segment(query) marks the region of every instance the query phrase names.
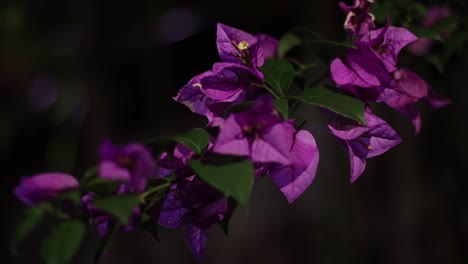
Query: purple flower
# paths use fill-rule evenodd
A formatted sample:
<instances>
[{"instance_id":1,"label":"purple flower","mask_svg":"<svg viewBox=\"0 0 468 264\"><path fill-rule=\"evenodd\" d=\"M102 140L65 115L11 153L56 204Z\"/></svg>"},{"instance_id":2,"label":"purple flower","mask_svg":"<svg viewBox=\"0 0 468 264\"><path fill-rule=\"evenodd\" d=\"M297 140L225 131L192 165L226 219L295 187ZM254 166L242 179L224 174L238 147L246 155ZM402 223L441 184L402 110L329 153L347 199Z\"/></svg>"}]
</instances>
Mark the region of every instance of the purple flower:
<instances>
[{"instance_id":1,"label":"purple flower","mask_svg":"<svg viewBox=\"0 0 468 264\"><path fill-rule=\"evenodd\" d=\"M222 194L201 180L193 176L183 179L172 185L162 205L158 221L160 225L170 228L178 228L185 227L185 237L187 245L194 256L200 261L203 259L207 241L208 229L215 223L223 219L229 209L228 201Z\"/></svg>"},{"instance_id":2,"label":"purple flower","mask_svg":"<svg viewBox=\"0 0 468 264\"><path fill-rule=\"evenodd\" d=\"M165 177L174 172L176 178L182 178L187 177L193 175L193 172L189 166L187 166L187 161L191 158L195 156L195 154L192 150L181 144L176 144L172 155L167 152L162 153L159 158L157 163L158 171L157 173L158 177Z\"/></svg>"},{"instance_id":3,"label":"purple flower","mask_svg":"<svg viewBox=\"0 0 468 264\"><path fill-rule=\"evenodd\" d=\"M375 52L367 45L357 42L356 45L356 49L351 49L348 53L345 61L338 58L332 61L330 68L332 80L340 87L350 91L362 99L382 102L390 98L395 95L394 89L396 89L397 85L383 63Z\"/></svg>"},{"instance_id":4,"label":"purple flower","mask_svg":"<svg viewBox=\"0 0 468 264\"><path fill-rule=\"evenodd\" d=\"M283 139L288 137L288 132L282 124L282 119L275 110L270 96L259 99L248 111L232 114L227 118L222 127L213 147L215 153L250 157L253 162L262 162L260 163L274 162L282 164L290 164L289 154L290 144Z\"/></svg>"},{"instance_id":5,"label":"purple flower","mask_svg":"<svg viewBox=\"0 0 468 264\"><path fill-rule=\"evenodd\" d=\"M50 200L56 197L61 193L65 191L76 189L79 187L79 183L76 178L71 175L63 173L53 172L49 172L27 177L21 178L21 182L19 186L15 188L14 192L17 197L24 203L30 206L46 201Z\"/></svg>"},{"instance_id":6,"label":"purple flower","mask_svg":"<svg viewBox=\"0 0 468 264\"><path fill-rule=\"evenodd\" d=\"M219 23L217 25L217 47L222 61L226 62L239 63L255 70L260 78L263 78L263 74L255 68L262 66L265 59L275 56L278 46L278 41L268 35L262 34L255 36L241 30Z\"/></svg>"},{"instance_id":7,"label":"purple flower","mask_svg":"<svg viewBox=\"0 0 468 264\"><path fill-rule=\"evenodd\" d=\"M99 235L103 236L107 235L118 222L116 218L104 212L92 204L92 200L97 196L92 192L83 196L81 199L83 211L85 211L90 218L92 223L95 227ZM127 225L120 227L119 232L128 232L133 231L135 227L139 224L141 217L141 210L139 207L135 207L132 212L132 214L129 219ZM118 195L122 195L133 192L126 185L122 184L119 189L117 193Z\"/></svg>"},{"instance_id":8,"label":"purple flower","mask_svg":"<svg viewBox=\"0 0 468 264\"><path fill-rule=\"evenodd\" d=\"M258 87L262 81L249 69L242 65L233 63L215 63L212 70L194 77L189 83L182 88L174 99L178 102L182 103L191 109L191 111L207 117L208 121L208 126L220 126L224 121L223 115L227 109L234 104L255 98L260 94L266 92Z\"/></svg>"},{"instance_id":9,"label":"purple flower","mask_svg":"<svg viewBox=\"0 0 468 264\"><path fill-rule=\"evenodd\" d=\"M219 126L224 120L222 116L224 112L215 110L218 108L211 106L216 103L210 98L205 95L201 90L201 84L200 82L202 78L213 75L211 71L208 71L194 77L190 80L188 84L181 88L177 96L173 98L176 101L185 105L193 112L202 115L206 116L208 120L208 126Z\"/></svg>"},{"instance_id":10,"label":"purple flower","mask_svg":"<svg viewBox=\"0 0 468 264\"><path fill-rule=\"evenodd\" d=\"M260 34L255 36L243 31L218 23L217 28L217 45L218 51L223 62L219 63L215 63L212 70L196 76L186 85L182 88L174 99L190 108L191 111L207 117L208 121L208 126L220 126L224 121L223 116L226 110L234 104L247 100L256 98L260 95L265 94L265 90L259 89L262 83L263 73L257 68L263 65L265 59L272 57L276 55L279 43L276 39L264 34Z\"/></svg>"},{"instance_id":11,"label":"purple flower","mask_svg":"<svg viewBox=\"0 0 468 264\"><path fill-rule=\"evenodd\" d=\"M388 25L383 28L371 31L367 34L362 37L360 42L372 48L372 49L378 56L384 64L388 71L391 72L395 71L399 52L407 45L412 42L417 40L417 37L412 33L406 29L401 27L393 27Z\"/></svg>"},{"instance_id":12,"label":"purple flower","mask_svg":"<svg viewBox=\"0 0 468 264\"><path fill-rule=\"evenodd\" d=\"M247 68L241 65L233 63L223 63L215 63L212 70L212 74L201 78L200 85L201 92L210 98L217 102L232 102L239 98L240 95L249 88L259 89L251 86L254 85L261 85L262 81Z\"/></svg>"},{"instance_id":13,"label":"purple flower","mask_svg":"<svg viewBox=\"0 0 468 264\"><path fill-rule=\"evenodd\" d=\"M336 136L349 153L350 159L350 181L353 182L361 175L365 168L366 164L366 159L369 158L380 155L401 142L401 140L397 133L383 120L371 113L370 109L366 109L365 117L368 126L360 126L356 121L346 118L340 118L338 122L333 123L329 123L328 127L333 135Z\"/></svg>"},{"instance_id":14,"label":"purple flower","mask_svg":"<svg viewBox=\"0 0 468 264\"><path fill-rule=\"evenodd\" d=\"M257 34L258 43L257 45L261 46L263 49L263 55L265 60L271 58L275 57L277 53L279 45L279 41L276 39L268 35L264 34L259 34L258 36Z\"/></svg>"},{"instance_id":15,"label":"purple flower","mask_svg":"<svg viewBox=\"0 0 468 264\"><path fill-rule=\"evenodd\" d=\"M314 138L308 131L302 130L296 132L293 125L293 121L288 121L280 124L287 132L288 138L280 139L285 141L290 145L289 152L290 164L286 165L276 163L272 164L269 173L275 183L280 189L290 203L294 202L310 185L314 180L319 160L319 152Z\"/></svg>"},{"instance_id":16,"label":"purple flower","mask_svg":"<svg viewBox=\"0 0 468 264\"><path fill-rule=\"evenodd\" d=\"M374 16L369 12L371 6L374 1L372 0L355 0L354 5L349 6L342 2L339 3L340 8L346 13L346 19L344 25L345 30L353 36L360 36L367 33L375 28L374 20Z\"/></svg>"},{"instance_id":17,"label":"purple flower","mask_svg":"<svg viewBox=\"0 0 468 264\"><path fill-rule=\"evenodd\" d=\"M399 94L385 101L387 105L395 109L402 114L411 119L417 134L419 133L421 125L421 117L415 105L418 101L422 100L432 107L437 109L447 105L451 102L450 100L440 96L420 77L415 73L408 69L403 68L394 72L394 78L399 86L398 90Z\"/></svg>"},{"instance_id":18,"label":"purple flower","mask_svg":"<svg viewBox=\"0 0 468 264\"><path fill-rule=\"evenodd\" d=\"M104 179L122 181L126 183L131 189L137 192L142 192L145 190L147 183L147 179L156 175L156 167L150 151L143 144L131 143L120 147L113 144L108 140L104 140L100 147L99 151L101 159L99 166L99 176Z\"/></svg>"},{"instance_id":19,"label":"purple flower","mask_svg":"<svg viewBox=\"0 0 468 264\"><path fill-rule=\"evenodd\" d=\"M398 55L401 49L416 38L413 34L404 28L392 27L387 25L385 28L372 31L362 37L361 41L355 41L356 49L350 49L344 61L337 58L331 64L330 69L332 78L338 86L348 90L364 100L383 102L399 94L394 90L399 87L394 80L392 74L396 69Z\"/></svg>"},{"instance_id":20,"label":"purple flower","mask_svg":"<svg viewBox=\"0 0 468 264\"><path fill-rule=\"evenodd\" d=\"M252 59L257 59L257 55L258 49L252 49L257 42L257 38L250 34L241 30L225 25L221 23L217 23L217 49L222 61L227 62L240 63L251 66L257 65L252 63ZM254 54L250 53L254 50Z\"/></svg>"},{"instance_id":21,"label":"purple flower","mask_svg":"<svg viewBox=\"0 0 468 264\"><path fill-rule=\"evenodd\" d=\"M283 121L273 108L270 97L262 97L247 111L233 114L228 117L222 127L213 147L214 153L243 156L249 157L255 164L257 177L261 177L268 171L276 185L279 187L290 203L300 196L312 182L315 176L319 159L319 152L313 137L309 132L302 130L297 132L294 127L294 120Z\"/></svg>"}]
</instances>

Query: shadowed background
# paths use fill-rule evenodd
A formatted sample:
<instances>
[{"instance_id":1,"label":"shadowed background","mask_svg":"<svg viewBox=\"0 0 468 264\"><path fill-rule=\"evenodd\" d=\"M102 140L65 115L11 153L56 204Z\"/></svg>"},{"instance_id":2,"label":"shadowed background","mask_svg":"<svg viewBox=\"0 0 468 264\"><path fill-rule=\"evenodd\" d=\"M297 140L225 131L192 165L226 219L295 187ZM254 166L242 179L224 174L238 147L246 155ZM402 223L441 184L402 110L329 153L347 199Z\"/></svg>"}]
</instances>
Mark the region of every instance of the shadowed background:
<instances>
[{"instance_id":1,"label":"shadowed background","mask_svg":"<svg viewBox=\"0 0 468 264\"><path fill-rule=\"evenodd\" d=\"M20 257L15 258L8 253L9 235L23 207L12 195L12 188L18 184L19 177L45 171L64 171L79 176L97 161L96 148L105 136L117 142L140 141L156 136L174 134L205 125L205 119L170 99L191 77L209 69L214 62L219 61L215 43L216 22L220 22L254 33L268 33L278 38L292 27L309 27L327 39L341 41L344 37L342 27L343 15L337 7L337 1L274 0L268 1L197 1L93 1L89 0L51 1L4 0L0 4L0 140L2 175L0 191L1 205L2 263L38 263L39 243L53 222L46 222L19 246ZM467 66L461 58L453 58L443 76L430 66L425 73L437 91L453 100L453 104L437 112L423 107L423 127L420 135L415 137L409 121L384 107L376 109L401 135L403 143L382 156L369 160L367 170L355 184L350 186L348 157L322 125L307 125L317 140L321 154L317 177L311 187L293 205L289 205L271 181L267 177L255 186L248 215L237 210L231 223L231 234L226 237L217 225L211 229L205 263L373 263L468 263L468 205L467 192L468 142L466 138L468 105L466 82ZM160 246L139 231L119 236L110 249L109 263L196 263L185 245L183 231L160 228ZM95 232L90 230L73 263L91 263L99 241ZM301 108L302 115L308 115L308 109Z\"/></svg>"}]
</instances>

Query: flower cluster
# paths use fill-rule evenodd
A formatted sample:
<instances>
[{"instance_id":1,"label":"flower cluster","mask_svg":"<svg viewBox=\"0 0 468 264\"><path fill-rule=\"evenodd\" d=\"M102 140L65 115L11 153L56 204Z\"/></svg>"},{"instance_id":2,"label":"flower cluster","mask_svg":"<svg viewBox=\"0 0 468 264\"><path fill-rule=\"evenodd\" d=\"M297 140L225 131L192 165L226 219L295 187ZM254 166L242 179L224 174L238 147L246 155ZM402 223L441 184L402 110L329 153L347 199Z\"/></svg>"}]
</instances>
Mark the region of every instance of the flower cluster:
<instances>
[{"instance_id":1,"label":"flower cluster","mask_svg":"<svg viewBox=\"0 0 468 264\"><path fill-rule=\"evenodd\" d=\"M252 183L266 176L274 182L289 203L293 203L308 188L315 178L319 161L319 150L312 134L296 125L293 106L288 112L289 105L307 103L330 110L332 118L327 124L328 130L349 153L351 183L357 180L365 169L367 159L382 154L401 142L397 132L387 123L372 112L370 102L384 103L412 120L417 134L421 127L421 118L415 104L423 100L435 109L447 105L450 101L440 96L416 73L398 65L398 53L407 45L417 40L416 36L405 28L390 26L389 22L382 28L376 29L373 15L369 13L373 0L356 0L352 7L340 2L340 6L347 15L344 27L353 41L354 47L349 49L345 58L335 58L330 64L330 78L339 89L338 94L323 87L304 88L303 95L285 95L294 76L294 68L282 58L277 58L279 41L265 34L255 35L218 23L216 42L221 61L213 64L212 69L193 77L178 93L174 100L185 105L194 113L205 116L208 120L207 126L182 137L174 137L162 152L137 142L118 146L105 139L99 149L100 160L95 172L78 182L72 175L61 173L46 173L24 178L14 192L19 199L31 207L54 200L69 192L78 192L80 198L77 204L79 218L89 219L99 235L108 237L118 232L127 232L148 223L169 228L184 228L186 242L193 255L199 260L203 260L209 230L214 224L227 221L235 208L231 198L249 197ZM240 185L228 174L237 175L235 171L228 171L229 165L246 162L241 172L250 173ZM279 61L279 77L262 68L268 58ZM345 105L336 106L340 102L352 104L350 108ZM273 92L272 86L281 89L281 93ZM290 67L292 74L284 73ZM326 100L317 102L324 96Z\"/></svg>"},{"instance_id":2,"label":"flower cluster","mask_svg":"<svg viewBox=\"0 0 468 264\"><path fill-rule=\"evenodd\" d=\"M219 23L217 29L217 48L222 61L214 64L211 70L196 76L182 88L174 99L190 108L193 112L206 116L208 120L208 126L219 126L219 133L209 148L210 153L238 156L248 158L254 163L256 170L256 177L260 178L268 173L290 203L299 197L313 181L319 160L319 153L313 136L307 131L294 129L294 120L285 120L274 107L272 95L264 87L264 74L259 70L265 60L276 55L278 47L278 41L270 36L261 34L255 36L245 32ZM195 255L201 258L206 241L205 227L223 218L223 214L228 211L227 201L219 198L201 199L206 204L196 204L197 211L193 207L193 200L187 197L201 196L190 191L179 190L193 185L201 188L210 189L201 183L197 183L185 162L194 154L186 151L184 155L177 147L174 154L175 160L169 167L180 171L175 174L176 178L187 179L172 188L162 207L160 223L167 227L187 226L187 243ZM232 113L224 118L227 109L237 104L251 102L250 108L244 111ZM160 160L160 164L167 164L167 154L163 154L165 159ZM204 208L204 214L200 216L200 208ZM212 216L216 213L217 217Z\"/></svg>"},{"instance_id":3,"label":"flower cluster","mask_svg":"<svg viewBox=\"0 0 468 264\"><path fill-rule=\"evenodd\" d=\"M369 20L362 19L357 21L355 27L362 29L357 32L352 30L351 34L356 38L354 42L355 48L349 50L344 60L338 58L332 61L330 68L331 77L337 86L350 92L368 104L368 101L383 102L411 120L417 135L421 128L421 117L416 107L416 103L422 100L435 108L439 108L449 104L450 100L441 97L420 77L414 72L405 68L398 68L397 62L399 53L404 47L418 39L414 34L404 28L390 26L389 20L384 28L372 30L375 26L369 26ZM367 123L367 127L349 124L345 125L333 123L329 125L330 130L338 138L345 141L350 156L351 170L351 181L355 180L363 171L365 167L365 158L379 155L402 141L394 130L384 121L372 114L368 105L365 115ZM371 1L363 0L357 0L352 10L360 14L368 14Z\"/></svg>"}]
</instances>

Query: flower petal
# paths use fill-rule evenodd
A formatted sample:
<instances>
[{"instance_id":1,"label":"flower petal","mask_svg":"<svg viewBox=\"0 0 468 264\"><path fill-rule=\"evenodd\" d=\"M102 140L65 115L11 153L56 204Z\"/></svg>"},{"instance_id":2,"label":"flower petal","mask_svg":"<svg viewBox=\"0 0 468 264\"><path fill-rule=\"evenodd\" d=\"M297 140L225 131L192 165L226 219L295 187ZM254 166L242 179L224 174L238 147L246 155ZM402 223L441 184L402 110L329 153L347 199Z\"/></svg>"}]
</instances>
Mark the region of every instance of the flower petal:
<instances>
[{"instance_id":1,"label":"flower petal","mask_svg":"<svg viewBox=\"0 0 468 264\"><path fill-rule=\"evenodd\" d=\"M213 151L216 153L223 154L243 156L250 156L250 148L248 140L243 136L243 132L240 126L236 121L235 115L230 115L225 121L221 129L217 139L213 147Z\"/></svg>"},{"instance_id":2,"label":"flower petal","mask_svg":"<svg viewBox=\"0 0 468 264\"><path fill-rule=\"evenodd\" d=\"M196 258L200 263L204 258L205 251L208 237L207 230L202 229L193 224L189 224L186 229L185 232L185 237L186 243L189 248L191 252Z\"/></svg>"},{"instance_id":3,"label":"flower petal","mask_svg":"<svg viewBox=\"0 0 468 264\"><path fill-rule=\"evenodd\" d=\"M79 183L76 178L71 175L63 173L53 172L49 172L36 175L29 177L22 177L21 182L19 186L15 188L14 193L20 200L26 204L31 206L41 202L49 200L57 196L62 192L68 190L76 189L79 187Z\"/></svg>"},{"instance_id":4,"label":"flower petal","mask_svg":"<svg viewBox=\"0 0 468 264\"><path fill-rule=\"evenodd\" d=\"M257 38L250 34L241 30L219 23L217 25L217 46L218 52L222 60L226 62L233 62L240 63L239 59L232 54L238 54L238 49L235 47L241 43L245 43L244 45L248 47L252 46L257 42Z\"/></svg>"},{"instance_id":5,"label":"flower petal","mask_svg":"<svg viewBox=\"0 0 468 264\"><path fill-rule=\"evenodd\" d=\"M302 130L295 135L294 142L290 152L292 161L293 163L289 165L283 165L277 164L273 165L270 171L270 175L275 183L281 190L287 199L289 203L293 202L307 189L314 179L319 161L319 152L314 138L308 131Z\"/></svg>"}]
</instances>

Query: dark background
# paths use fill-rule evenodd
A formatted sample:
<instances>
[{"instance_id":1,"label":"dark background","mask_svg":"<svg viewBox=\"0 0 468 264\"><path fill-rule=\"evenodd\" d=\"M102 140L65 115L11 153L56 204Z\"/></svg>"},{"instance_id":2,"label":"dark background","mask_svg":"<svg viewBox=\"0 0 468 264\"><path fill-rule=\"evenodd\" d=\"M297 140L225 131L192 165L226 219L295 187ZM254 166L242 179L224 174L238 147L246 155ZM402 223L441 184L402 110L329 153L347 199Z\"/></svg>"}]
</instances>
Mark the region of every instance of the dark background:
<instances>
[{"instance_id":1,"label":"dark background","mask_svg":"<svg viewBox=\"0 0 468 264\"><path fill-rule=\"evenodd\" d=\"M335 1L278 0L262 1L131 1L98 1L86 0L22 1L2 0L0 4L0 133L1 180L0 184L2 263L37 263L40 242L53 222L45 222L24 242L19 245L20 257L14 258L8 252L8 238L24 207L12 195L12 188L18 184L19 177L45 171L64 171L79 176L97 161L96 148L103 137L109 137L118 143L143 140L151 137L179 133L204 125L206 121L170 99L191 77L208 69L218 58L215 44L216 22L221 22L254 33L264 32L279 38L291 27L309 27L326 38L338 41L343 40L342 22L344 18ZM468 209L467 190L468 142L466 138L468 109L466 79L467 66L458 57L449 62L445 75L430 69L426 74L436 90L453 100L453 104L437 112L423 107L423 129L419 136L415 138L410 122L383 106L377 110L400 134L404 142L384 155L369 160L367 170L355 184L349 185L349 168L347 155L322 126L308 125L320 147L321 161L315 182L293 205L289 205L269 179L265 178L256 185L248 216L237 210L231 225L231 233L227 238L217 226L211 229L205 263L412 263L468 263ZM161 245L157 245L143 233L135 232L121 235L111 247L108 263L196 263L185 245L182 231L160 228ZM89 231L74 263L91 263L99 241L95 232Z\"/></svg>"}]
</instances>

